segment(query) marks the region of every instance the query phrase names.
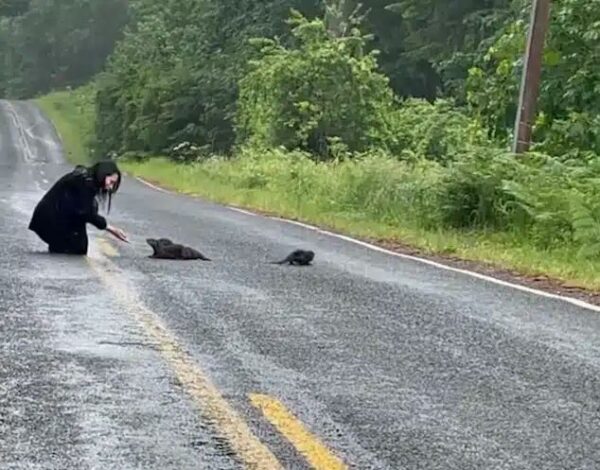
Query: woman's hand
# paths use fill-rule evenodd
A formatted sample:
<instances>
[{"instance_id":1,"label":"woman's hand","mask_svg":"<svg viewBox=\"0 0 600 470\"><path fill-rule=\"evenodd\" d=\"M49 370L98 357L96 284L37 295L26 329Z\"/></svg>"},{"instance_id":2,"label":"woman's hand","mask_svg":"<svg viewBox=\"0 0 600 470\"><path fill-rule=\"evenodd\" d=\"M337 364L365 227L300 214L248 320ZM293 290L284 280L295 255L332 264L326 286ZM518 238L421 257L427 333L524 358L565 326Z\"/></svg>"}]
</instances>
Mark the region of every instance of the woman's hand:
<instances>
[{"instance_id":1,"label":"woman's hand","mask_svg":"<svg viewBox=\"0 0 600 470\"><path fill-rule=\"evenodd\" d=\"M129 241L125 232L118 228L111 225L108 225L106 229L107 231L120 240L129 243Z\"/></svg>"}]
</instances>

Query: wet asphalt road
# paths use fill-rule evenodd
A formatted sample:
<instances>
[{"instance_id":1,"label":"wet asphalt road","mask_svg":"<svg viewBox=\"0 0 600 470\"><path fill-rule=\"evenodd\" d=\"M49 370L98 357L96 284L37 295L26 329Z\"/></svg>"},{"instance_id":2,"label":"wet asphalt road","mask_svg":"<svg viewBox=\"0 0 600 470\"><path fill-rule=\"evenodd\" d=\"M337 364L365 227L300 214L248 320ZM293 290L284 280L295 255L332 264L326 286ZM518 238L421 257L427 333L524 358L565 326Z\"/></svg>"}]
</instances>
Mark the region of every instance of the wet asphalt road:
<instances>
[{"instance_id":1,"label":"wet asphalt road","mask_svg":"<svg viewBox=\"0 0 600 470\"><path fill-rule=\"evenodd\" d=\"M283 468L304 469L330 454L356 469L600 469L600 313L389 255L279 221L245 214L192 198L160 192L128 177L114 200L109 221L130 233L131 245L102 240L103 235L90 225L91 250L89 258L51 256L27 226L33 206L55 179L68 169L53 130L31 103L0 103L0 469L243 469L247 461L224 431L232 427L209 403L216 392L249 428L246 432L269 450ZM327 449L306 454L290 434L298 433L292 424L276 425L253 404L253 393L279 402ZM214 260L210 263L150 260L144 238L166 236L194 246ZM318 253L313 267L295 268L265 264L299 246L310 247ZM166 339L153 325L160 323L198 370L183 372L182 360L170 354ZM217 391L205 392L185 384L190 376L209 378Z\"/></svg>"}]
</instances>

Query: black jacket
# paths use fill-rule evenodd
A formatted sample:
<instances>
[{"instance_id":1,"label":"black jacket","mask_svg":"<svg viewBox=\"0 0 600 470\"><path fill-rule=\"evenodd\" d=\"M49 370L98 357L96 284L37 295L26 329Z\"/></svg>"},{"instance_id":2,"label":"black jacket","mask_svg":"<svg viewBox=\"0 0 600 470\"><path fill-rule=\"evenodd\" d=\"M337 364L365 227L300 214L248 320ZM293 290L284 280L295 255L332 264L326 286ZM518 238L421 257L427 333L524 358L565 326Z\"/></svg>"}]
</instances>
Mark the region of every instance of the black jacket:
<instances>
[{"instance_id":1,"label":"black jacket","mask_svg":"<svg viewBox=\"0 0 600 470\"><path fill-rule=\"evenodd\" d=\"M95 178L84 166L79 166L59 179L37 204L28 228L34 232L48 243L68 232L85 230L85 224L90 223L100 230L106 229L107 225L106 219L98 214L98 203L96 198L99 188Z\"/></svg>"}]
</instances>

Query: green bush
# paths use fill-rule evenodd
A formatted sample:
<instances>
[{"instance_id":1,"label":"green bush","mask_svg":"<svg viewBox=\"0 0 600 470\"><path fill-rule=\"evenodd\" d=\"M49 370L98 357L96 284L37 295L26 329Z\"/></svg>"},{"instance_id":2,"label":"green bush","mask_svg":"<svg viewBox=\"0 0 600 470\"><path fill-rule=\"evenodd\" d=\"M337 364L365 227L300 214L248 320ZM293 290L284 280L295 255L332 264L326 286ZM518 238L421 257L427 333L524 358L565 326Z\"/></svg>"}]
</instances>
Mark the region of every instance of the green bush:
<instances>
[{"instance_id":1,"label":"green bush","mask_svg":"<svg viewBox=\"0 0 600 470\"><path fill-rule=\"evenodd\" d=\"M480 228L502 230L509 228L516 221L518 209L512 196L503 191L504 181L514 180L521 168L518 162L512 155L508 155L501 151L490 149L467 154L449 166L443 178L437 196L442 216L441 225L456 228Z\"/></svg>"},{"instance_id":2,"label":"green bush","mask_svg":"<svg viewBox=\"0 0 600 470\"><path fill-rule=\"evenodd\" d=\"M514 234L518 238L542 249L570 247L577 247L581 256L600 256L600 161L597 157L583 164L579 161L564 162L557 158L537 153L531 153L522 158L501 151L467 154L445 170L436 195L441 216L439 226L466 229L483 229Z\"/></svg>"},{"instance_id":3,"label":"green bush","mask_svg":"<svg viewBox=\"0 0 600 470\"><path fill-rule=\"evenodd\" d=\"M513 196L527 213L532 221L526 236L538 246L546 248L555 247L576 246L580 249L579 254L584 256L600 254L599 244L600 236L600 160L596 158L585 163L577 162L563 162L558 159L538 154L533 157L519 180L505 182L505 191Z\"/></svg>"},{"instance_id":4,"label":"green bush","mask_svg":"<svg viewBox=\"0 0 600 470\"><path fill-rule=\"evenodd\" d=\"M475 147L486 146L492 146L487 138L485 129L481 127L477 121L471 118L449 99L439 99L431 103L425 100L412 98L404 100L399 108L392 113L392 132L396 149L401 149L404 157L411 158L415 156L443 162L451 161Z\"/></svg>"},{"instance_id":5,"label":"green bush","mask_svg":"<svg viewBox=\"0 0 600 470\"><path fill-rule=\"evenodd\" d=\"M600 115L573 111L564 118L551 119L546 113L540 113L536 121L534 129L538 143L534 143L533 148L538 151L557 156L564 160L573 158L583 160L600 153Z\"/></svg>"},{"instance_id":6,"label":"green bush","mask_svg":"<svg viewBox=\"0 0 600 470\"><path fill-rule=\"evenodd\" d=\"M536 245L545 248L569 241L573 232L568 203L574 180L567 167L556 159L540 154L528 154L524 159L502 150L489 149L465 155L448 167L437 195L442 215L442 226L471 229L475 228L515 233L530 240Z\"/></svg>"},{"instance_id":7,"label":"green bush","mask_svg":"<svg viewBox=\"0 0 600 470\"><path fill-rule=\"evenodd\" d=\"M325 159L332 156L332 139L351 152L363 151L379 141L385 142L386 136L383 129L392 109L393 95L385 76L377 72L374 53L364 54L364 39L356 29L349 37L335 38L329 35L321 19L309 21L296 12L289 21L293 26L292 34L296 42L295 48L285 48L275 40L265 39L253 41L261 46L261 58L250 61L250 70L240 82L240 93L236 118L236 127L239 144L250 143L263 146L306 150Z\"/></svg>"}]
</instances>

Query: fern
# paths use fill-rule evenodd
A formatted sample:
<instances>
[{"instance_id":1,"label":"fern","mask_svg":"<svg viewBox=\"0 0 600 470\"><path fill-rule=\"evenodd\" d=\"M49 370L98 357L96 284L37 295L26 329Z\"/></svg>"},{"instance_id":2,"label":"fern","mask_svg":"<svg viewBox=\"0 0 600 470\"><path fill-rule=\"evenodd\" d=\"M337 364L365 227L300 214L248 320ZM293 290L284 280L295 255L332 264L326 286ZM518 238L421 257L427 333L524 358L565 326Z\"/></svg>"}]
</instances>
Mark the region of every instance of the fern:
<instances>
[{"instance_id":1,"label":"fern","mask_svg":"<svg viewBox=\"0 0 600 470\"><path fill-rule=\"evenodd\" d=\"M600 254L600 221L597 215L599 207L591 205L585 201L584 197L581 194L575 193L570 196L569 202L571 209L571 218L574 231L573 235L574 241L582 245L578 251L578 257L584 258L597 258Z\"/></svg>"}]
</instances>

